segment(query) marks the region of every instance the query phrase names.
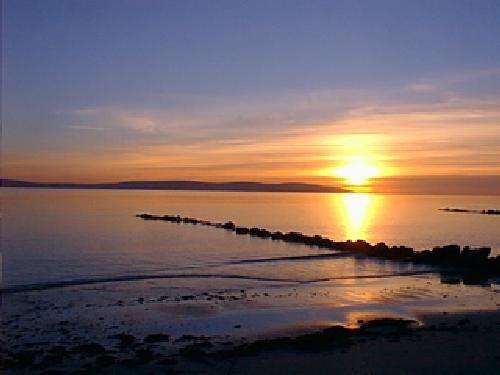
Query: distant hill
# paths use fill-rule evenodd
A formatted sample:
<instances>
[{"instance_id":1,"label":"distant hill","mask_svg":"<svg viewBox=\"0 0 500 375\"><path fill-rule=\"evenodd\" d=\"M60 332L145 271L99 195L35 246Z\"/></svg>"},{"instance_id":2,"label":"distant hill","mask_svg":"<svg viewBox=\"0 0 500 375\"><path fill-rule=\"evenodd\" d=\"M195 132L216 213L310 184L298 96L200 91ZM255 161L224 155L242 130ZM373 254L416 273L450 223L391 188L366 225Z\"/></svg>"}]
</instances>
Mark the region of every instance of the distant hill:
<instances>
[{"instance_id":1,"label":"distant hill","mask_svg":"<svg viewBox=\"0 0 500 375\"><path fill-rule=\"evenodd\" d=\"M216 191L266 192L309 192L326 193L347 192L349 191L341 188L295 182L289 183L277 183L275 184L243 181L239 182L224 182L220 183L216 182L184 181L130 181L111 183L91 184L69 183L52 183L34 182L6 179L0 179L0 186L5 187L36 188L80 189L126 189L149 190L193 190Z\"/></svg>"}]
</instances>

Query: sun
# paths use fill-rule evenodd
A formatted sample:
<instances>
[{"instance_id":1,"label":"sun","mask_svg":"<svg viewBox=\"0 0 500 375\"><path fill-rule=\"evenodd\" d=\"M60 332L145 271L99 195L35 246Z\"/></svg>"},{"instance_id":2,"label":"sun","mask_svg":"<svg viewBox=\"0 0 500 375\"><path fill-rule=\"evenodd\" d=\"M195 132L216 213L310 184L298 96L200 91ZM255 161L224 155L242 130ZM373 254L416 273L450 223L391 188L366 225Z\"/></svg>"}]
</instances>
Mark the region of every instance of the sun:
<instances>
[{"instance_id":1,"label":"sun","mask_svg":"<svg viewBox=\"0 0 500 375\"><path fill-rule=\"evenodd\" d=\"M357 161L350 161L349 163L339 167L335 169L333 174L337 177L343 178L347 185L352 185L357 186L366 185L369 181L369 179L378 176L380 173L379 168L373 164L363 160Z\"/></svg>"}]
</instances>

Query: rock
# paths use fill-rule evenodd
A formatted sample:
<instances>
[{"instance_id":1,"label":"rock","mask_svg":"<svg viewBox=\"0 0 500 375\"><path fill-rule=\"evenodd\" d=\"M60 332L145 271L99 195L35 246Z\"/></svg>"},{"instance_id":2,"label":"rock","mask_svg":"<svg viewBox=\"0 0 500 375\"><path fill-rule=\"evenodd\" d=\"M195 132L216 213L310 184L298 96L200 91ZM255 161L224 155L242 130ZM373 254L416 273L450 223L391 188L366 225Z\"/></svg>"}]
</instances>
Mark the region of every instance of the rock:
<instances>
[{"instance_id":1,"label":"rock","mask_svg":"<svg viewBox=\"0 0 500 375\"><path fill-rule=\"evenodd\" d=\"M151 362L154 358L154 353L149 349L139 349L135 354L135 359L137 364L143 364Z\"/></svg>"},{"instance_id":2,"label":"rock","mask_svg":"<svg viewBox=\"0 0 500 375\"><path fill-rule=\"evenodd\" d=\"M397 319L385 318L383 319L377 319L369 321L363 324L360 328L361 332L374 333L403 333L408 332L411 326L417 322L412 320L402 319Z\"/></svg>"},{"instance_id":3,"label":"rock","mask_svg":"<svg viewBox=\"0 0 500 375\"><path fill-rule=\"evenodd\" d=\"M283 238L283 233L279 231L271 233L271 239L274 240L282 240Z\"/></svg>"},{"instance_id":4,"label":"rock","mask_svg":"<svg viewBox=\"0 0 500 375\"><path fill-rule=\"evenodd\" d=\"M235 229L235 233L239 235L245 235L249 233L249 229L245 227L236 227Z\"/></svg>"},{"instance_id":5,"label":"rock","mask_svg":"<svg viewBox=\"0 0 500 375\"><path fill-rule=\"evenodd\" d=\"M64 375L67 374L63 371L57 370L47 370L39 374L42 375Z\"/></svg>"},{"instance_id":6,"label":"rock","mask_svg":"<svg viewBox=\"0 0 500 375\"><path fill-rule=\"evenodd\" d=\"M150 334L145 337L143 341L146 343L151 343L166 342L170 341L170 336L166 334Z\"/></svg>"},{"instance_id":7,"label":"rock","mask_svg":"<svg viewBox=\"0 0 500 375\"><path fill-rule=\"evenodd\" d=\"M223 228L227 230L235 230L235 224L231 221L230 221L226 222L226 223L222 225L222 229Z\"/></svg>"},{"instance_id":8,"label":"rock","mask_svg":"<svg viewBox=\"0 0 500 375\"><path fill-rule=\"evenodd\" d=\"M431 252L434 260L440 263L448 262L453 261L459 258L460 254L460 246L456 245L444 245L446 246L438 247L434 247Z\"/></svg>"},{"instance_id":9,"label":"rock","mask_svg":"<svg viewBox=\"0 0 500 375\"><path fill-rule=\"evenodd\" d=\"M238 227L231 221L224 223L214 223L193 218L168 215L161 216L146 214L135 215L145 220L161 220L176 223L186 223L207 225L234 231L239 235L249 234L253 236L275 240L280 240L336 250L352 252L356 254L384 259L390 259L424 264L459 267L469 273L473 271L471 281L478 277L486 280L491 276L500 274L500 256L489 258L492 249L486 247L475 249L465 248L460 253L460 247L453 244L416 252L412 248L404 246L394 246L390 248L384 242L373 245L363 240L352 241L350 240L339 242L317 235L311 236L296 232L289 232L285 234L278 232L271 232L265 229L256 227L250 228ZM117 305L124 305L120 301Z\"/></svg>"},{"instance_id":10,"label":"rock","mask_svg":"<svg viewBox=\"0 0 500 375\"><path fill-rule=\"evenodd\" d=\"M116 358L114 356L108 355L102 355L98 357L97 357L95 361L96 366L99 368L107 367L112 365L116 362Z\"/></svg>"},{"instance_id":11,"label":"rock","mask_svg":"<svg viewBox=\"0 0 500 375\"><path fill-rule=\"evenodd\" d=\"M32 350L24 350L26 351L17 352L12 355L13 360L15 365L21 367L25 367L33 365L37 355L40 354L36 351Z\"/></svg>"},{"instance_id":12,"label":"rock","mask_svg":"<svg viewBox=\"0 0 500 375\"><path fill-rule=\"evenodd\" d=\"M352 331L342 326L332 326L320 332L302 335L298 336L295 340L294 346L300 350L313 351L318 351L332 348L333 347L344 347L350 345L351 341Z\"/></svg>"},{"instance_id":13,"label":"rock","mask_svg":"<svg viewBox=\"0 0 500 375\"><path fill-rule=\"evenodd\" d=\"M182 357L197 358L202 357L206 355L205 351L198 345L196 344L193 344L189 345L179 349L179 355L184 356Z\"/></svg>"},{"instance_id":14,"label":"rock","mask_svg":"<svg viewBox=\"0 0 500 375\"><path fill-rule=\"evenodd\" d=\"M289 242L293 242L297 243L299 242L303 242L304 237L302 233L298 232L289 232L283 235L283 240Z\"/></svg>"},{"instance_id":15,"label":"rock","mask_svg":"<svg viewBox=\"0 0 500 375\"><path fill-rule=\"evenodd\" d=\"M105 353L105 349L102 345L95 343L90 343L88 344L83 344L79 345L74 348L73 347L73 352L80 353L80 354L89 356L94 355L101 354Z\"/></svg>"},{"instance_id":16,"label":"rock","mask_svg":"<svg viewBox=\"0 0 500 375\"><path fill-rule=\"evenodd\" d=\"M174 365L178 363L178 361L177 360L173 358L168 357L163 359L162 359L157 362L160 365Z\"/></svg>"},{"instance_id":17,"label":"rock","mask_svg":"<svg viewBox=\"0 0 500 375\"><path fill-rule=\"evenodd\" d=\"M460 255L461 261L465 263L465 265L471 265L475 263L485 262L489 256L491 252L491 248L487 247L483 247L476 249L472 249L466 245L462 251Z\"/></svg>"},{"instance_id":18,"label":"rock","mask_svg":"<svg viewBox=\"0 0 500 375\"><path fill-rule=\"evenodd\" d=\"M61 345L56 345L58 346L53 346L53 347L49 349L49 352L56 355L64 355L68 352L67 351L66 347L65 347Z\"/></svg>"},{"instance_id":19,"label":"rock","mask_svg":"<svg viewBox=\"0 0 500 375\"><path fill-rule=\"evenodd\" d=\"M133 335L125 333L121 333L114 336L114 337L119 340L119 346L122 347L129 347L133 345L136 341L136 339Z\"/></svg>"},{"instance_id":20,"label":"rock","mask_svg":"<svg viewBox=\"0 0 500 375\"><path fill-rule=\"evenodd\" d=\"M471 321L469 319L465 318L463 319L461 319L456 323L460 326L466 325L471 323Z\"/></svg>"}]
</instances>

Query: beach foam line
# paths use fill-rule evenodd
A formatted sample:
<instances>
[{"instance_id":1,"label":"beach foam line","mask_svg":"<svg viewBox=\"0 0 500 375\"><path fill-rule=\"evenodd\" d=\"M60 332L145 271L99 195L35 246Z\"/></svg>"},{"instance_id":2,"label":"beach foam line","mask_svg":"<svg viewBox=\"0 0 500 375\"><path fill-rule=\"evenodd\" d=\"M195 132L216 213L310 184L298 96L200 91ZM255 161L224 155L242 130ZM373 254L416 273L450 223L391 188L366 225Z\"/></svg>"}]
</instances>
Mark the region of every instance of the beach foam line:
<instances>
[{"instance_id":1,"label":"beach foam line","mask_svg":"<svg viewBox=\"0 0 500 375\"><path fill-rule=\"evenodd\" d=\"M257 258L243 259L230 261L215 263L210 263L206 265L192 266L183 267L183 269L198 268L205 268L222 266L233 265L255 264L264 263L287 262L307 261L324 260L335 258L351 257L351 254L346 252L336 252L338 253L324 254L313 254L294 256L271 257L267 258Z\"/></svg>"},{"instance_id":2,"label":"beach foam line","mask_svg":"<svg viewBox=\"0 0 500 375\"><path fill-rule=\"evenodd\" d=\"M273 278L234 274L154 274L132 275L108 277L88 279L77 279L73 280L21 285L11 286L5 287L0 289L0 294L11 294L24 292L39 291L51 289L79 286L107 283L138 281L160 279L229 279L255 281L288 283L301 285L333 281L338 280L373 279L380 279L392 277L409 276L414 276L433 273L436 271L428 270L416 271L398 272L386 274L353 275L303 280L287 278Z\"/></svg>"}]
</instances>

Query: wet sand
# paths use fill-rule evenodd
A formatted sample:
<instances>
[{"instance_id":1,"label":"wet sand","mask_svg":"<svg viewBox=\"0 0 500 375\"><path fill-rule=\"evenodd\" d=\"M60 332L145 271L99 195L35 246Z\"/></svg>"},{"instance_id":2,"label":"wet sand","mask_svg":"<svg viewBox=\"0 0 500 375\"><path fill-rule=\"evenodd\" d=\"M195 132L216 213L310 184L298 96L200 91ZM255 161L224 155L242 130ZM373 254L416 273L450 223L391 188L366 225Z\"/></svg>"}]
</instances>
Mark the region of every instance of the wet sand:
<instances>
[{"instance_id":1,"label":"wet sand","mask_svg":"<svg viewBox=\"0 0 500 375\"><path fill-rule=\"evenodd\" d=\"M176 353L162 353L162 346L173 338L166 335L150 335L139 341L133 336L124 334L119 336L115 347L105 347L95 343L66 348L62 346L47 347L39 360L34 360L33 351L25 350L8 359L2 358L2 365L7 374L35 373L40 374L61 374L65 373L82 374L92 373L109 374L155 374L174 373L241 374L302 374L306 373L327 374L497 374L500 369L500 312L491 312L460 314L438 314L422 316L423 325L417 326L402 320L380 320L364 322L360 328L352 329L334 326L326 330L284 338L265 339L236 345L230 342L222 343L206 337L183 336L175 340L181 347ZM129 353L122 359L117 353Z\"/></svg>"},{"instance_id":2,"label":"wet sand","mask_svg":"<svg viewBox=\"0 0 500 375\"><path fill-rule=\"evenodd\" d=\"M430 274L410 277L369 279L364 282L309 285L275 285L250 281L242 288L240 279L231 287L227 280L211 280L209 286L202 280L177 280L173 286L169 280L121 282L98 285L84 285L3 294L2 317L1 364L6 374L109 373L157 373L194 371L204 373L304 373L312 369L316 373L436 373L432 369L439 369L438 373L456 373L460 367L463 373L495 373L499 364L500 302L497 286L471 286L446 284ZM479 308L490 310L482 313L471 313Z\"/></svg>"}]
</instances>

